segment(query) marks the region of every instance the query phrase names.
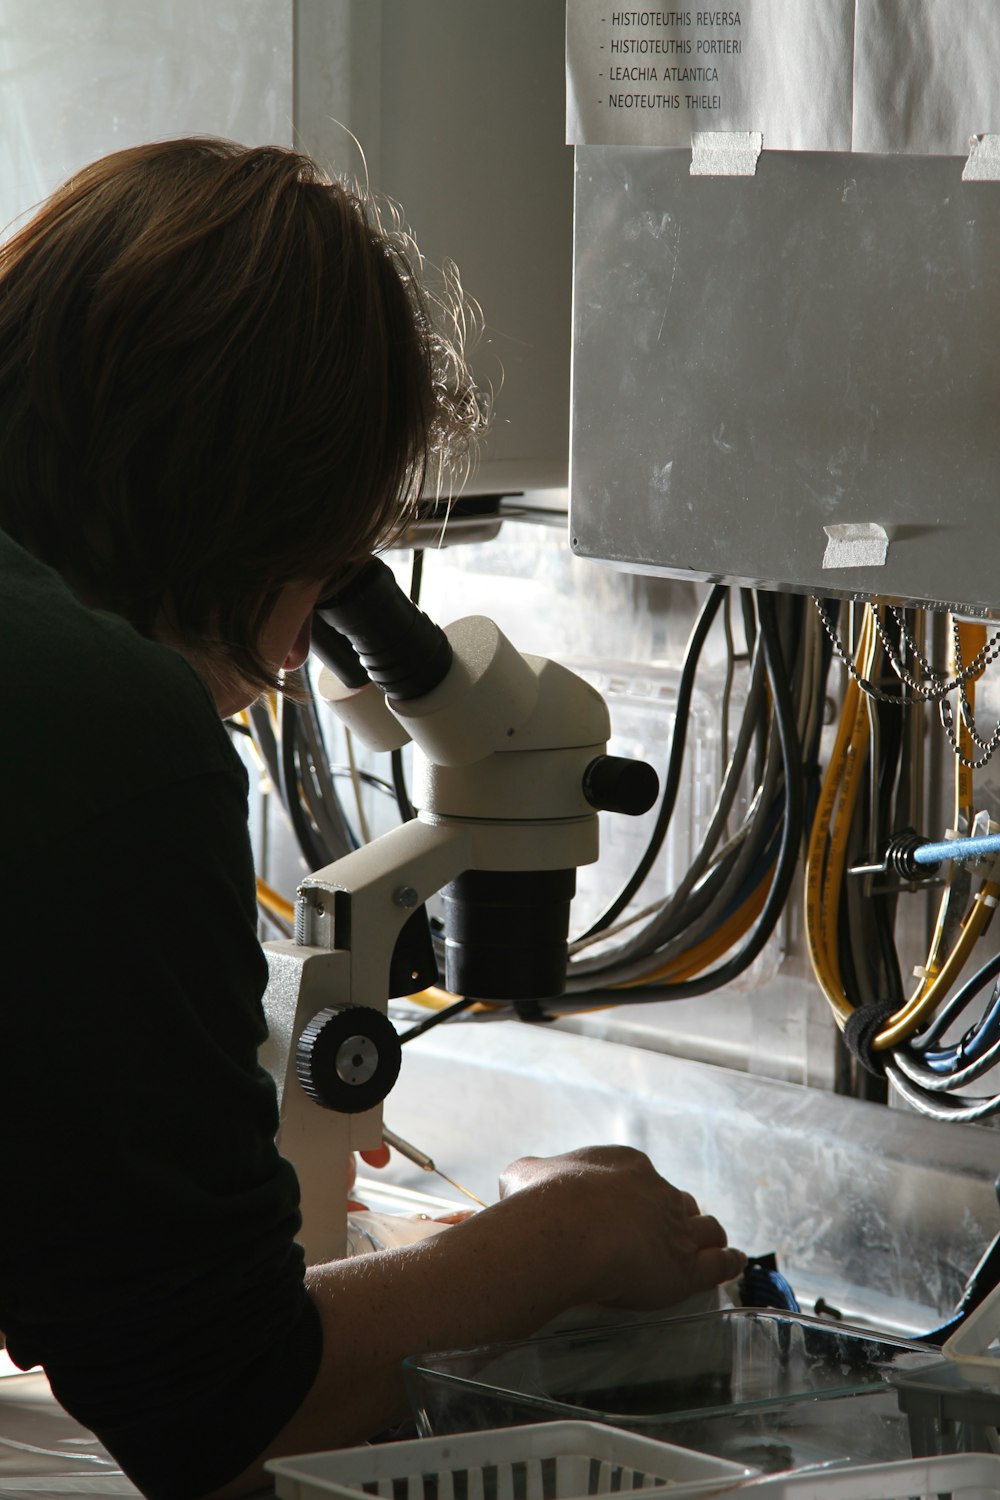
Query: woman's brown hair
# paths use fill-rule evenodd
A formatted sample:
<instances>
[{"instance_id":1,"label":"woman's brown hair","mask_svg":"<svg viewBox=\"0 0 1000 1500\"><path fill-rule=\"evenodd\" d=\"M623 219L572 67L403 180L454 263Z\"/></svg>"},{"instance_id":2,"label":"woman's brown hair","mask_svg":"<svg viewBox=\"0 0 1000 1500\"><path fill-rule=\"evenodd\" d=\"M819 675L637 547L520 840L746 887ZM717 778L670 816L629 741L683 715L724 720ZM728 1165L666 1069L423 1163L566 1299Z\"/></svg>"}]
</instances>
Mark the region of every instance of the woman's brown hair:
<instances>
[{"instance_id":1,"label":"woman's brown hair","mask_svg":"<svg viewBox=\"0 0 1000 1500\"><path fill-rule=\"evenodd\" d=\"M275 683L274 668L262 658L258 642L278 591L285 583L340 575L389 538L421 491L429 461L447 463L467 452L484 418L457 340L435 325L411 265L412 245L357 193L327 178L309 158L277 147L247 148L216 139L187 139L140 146L102 159L70 179L0 251L0 527L63 575L87 601L127 617L142 634L162 633L182 647L209 649L256 686Z\"/></svg>"}]
</instances>

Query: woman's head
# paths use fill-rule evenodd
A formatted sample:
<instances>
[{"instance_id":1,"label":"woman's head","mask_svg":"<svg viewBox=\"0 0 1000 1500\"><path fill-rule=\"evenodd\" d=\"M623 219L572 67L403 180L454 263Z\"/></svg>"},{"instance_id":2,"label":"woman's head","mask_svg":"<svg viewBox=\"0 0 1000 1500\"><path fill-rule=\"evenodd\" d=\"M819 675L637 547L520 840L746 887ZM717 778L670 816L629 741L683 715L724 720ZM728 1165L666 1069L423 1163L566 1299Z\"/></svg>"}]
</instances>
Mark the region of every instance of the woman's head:
<instances>
[{"instance_id":1,"label":"woman's head","mask_svg":"<svg viewBox=\"0 0 1000 1500\"><path fill-rule=\"evenodd\" d=\"M344 185L329 181L309 159L278 147L246 148L211 138L144 145L101 159L67 182L0 252L0 526L64 575L84 598L196 652L206 647L257 686L275 679L261 646L269 613L285 585L343 573L392 535L420 492L427 464L460 459L483 422L458 342L433 322L408 260L409 242Z\"/></svg>"}]
</instances>

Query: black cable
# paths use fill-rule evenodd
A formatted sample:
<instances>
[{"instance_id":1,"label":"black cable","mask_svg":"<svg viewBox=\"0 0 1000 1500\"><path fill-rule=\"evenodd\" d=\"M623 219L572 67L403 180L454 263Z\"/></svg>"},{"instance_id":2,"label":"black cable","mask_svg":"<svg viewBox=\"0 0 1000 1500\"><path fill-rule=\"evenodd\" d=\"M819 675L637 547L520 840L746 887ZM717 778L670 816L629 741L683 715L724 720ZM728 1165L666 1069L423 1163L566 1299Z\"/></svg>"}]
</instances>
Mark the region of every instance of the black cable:
<instances>
[{"instance_id":1,"label":"black cable","mask_svg":"<svg viewBox=\"0 0 1000 1500\"><path fill-rule=\"evenodd\" d=\"M432 1014L400 1034L399 1039L401 1045L418 1037L437 1026L449 1020L478 1003L474 997L463 997L452 1004Z\"/></svg>"},{"instance_id":2,"label":"black cable","mask_svg":"<svg viewBox=\"0 0 1000 1500\"><path fill-rule=\"evenodd\" d=\"M716 862L705 872L666 926L657 925L654 942L646 951L651 954L661 951L670 943L680 939L717 900L739 874L753 869L761 853L771 838L770 821L766 808L759 807L752 822L739 842L726 853L716 857ZM766 743L769 714L767 694L763 683L754 671L744 710L754 739L762 737ZM737 775L742 774L745 756L731 767ZM675 889L681 890L685 885L686 875ZM763 799L763 787L757 782L758 792ZM736 744L743 740L742 728ZM609 956L609 964L613 962L613 956Z\"/></svg>"},{"instance_id":3,"label":"black cable","mask_svg":"<svg viewBox=\"0 0 1000 1500\"><path fill-rule=\"evenodd\" d=\"M287 698L282 698L280 706L280 770L279 791L290 821L302 857L311 872L331 863L331 854L318 832L307 819L298 794L297 739L297 706Z\"/></svg>"},{"instance_id":4,"label":"black cable","mask_svg":"<svg viewBox=\"0 0 1000 1500\"><path fill-rule=\"evenodd\" d=\"M675 888L683 900L672 898L664 912L645 929L638 946L633 938L601 958L574 957L567 981L567 993L583 994L631 980L641 982L653 956L662 964L682 955L698 938L707 935L703 918L711 908L717 908L720 922L744 900L747 892L755 887L774 861L765 852L774 839L778 822L774 798L775 789L780 790L781 767L768 765L764 780L754 793L753 807L739 837L701 873L695 885L689 885L690 871ZM765 665L758 644L753 654L754 665L743 718L727 776L739 775L751 740L757 738L762 720L765 742L770 716L765 672L756 669Z\"/></svg>"},{"instance_id":5,"label":"black cable","mask_svg":"<svg viewBox=\"0 0 1000 1500\"><path fill-rule=\"evenodd\" d=\"M724 986L740 975L755 959L770 936L783 909L799 858L803 834L804 786L794 704L789 679L781 653L777 614L772 596L758 593L758 616L774 708L774 715L784 768L784 818L774 876L763 907L743 948L715 970L687 981L657 986L655 998L691 998ZM651 986L629 993L629 1001L654 997Z\"/></svg>"},{"instance_id":6,"label":"black cable","mask_svg":"<svg viewBox=\"0 0 1000 1500\"><path fill-rule=\"evenodd\" d=\"M902 976L895 939L895 897L889 892L868 892L850 872L852 865L869 862L874 852L885 847L893 824L893 797L899 765L901 742L899 711L895 705L875 704L869 700L861 708L873 719L869 750L869 796L859 798L852 822L841 881L842 896L838 920L838 959L845 998L852 1008L852 1019L841 1039L853 1059L848 1066L850 1094L868 1101L886 1103L889 1089L882 1065L869 1066L868 1038L883 1027L885 1014L892 1014L904 1001ZM856 1026L875 1028L869 1033L856 1031Z\"/></svg>"},{"instance_id":7,"label":"black cable","mask_svg":"<svg viewBox=\"0 0 1000 1500\"><path fill-rule=\"evenodd\" d=\"M297 739L302 748L299 758L303 798L313 823L328 849L330 858L338 858L360 846L361 840L352 825L337 790L331 767L329 751L320 718L315 690L308 673L302 672L308 696L308 703L300 706L297 718ZM316 814L322 811L322 819Z\"/></svg>"},{"instance_id":8,"label":"black cable","mask_svg":"<svg viewBox=\"0 0 1000 1500\"><path fill-rule=\"evenodd\" d=\"M262 701L258 700L247 709L251 725L254 742L263 761L271 781L281 795L281 780L280 759L277 742L268 709Z\"/></svg>"},{"instance_id":9,"label":"black cable","mask_svg":"<svg viewBox=\"0 0 1000 1500\"><path fill-rule=\"evenodd\" d=\"M269 713L262 701L250 706L248 712L253 728L254 741L292 827L303 860L312 871L330 862L329 855L313 846L297 794L297 769L294 758L294 741L289 733L287 752L283 733L280 744L273 729ZM294 705L286 697L279 700L279 715L283 723L286 711L293 711ZM286 762L290 766L291 780L286 771Z\"/></svg>"},{"instance_id":10,"label":"black cable","mask_svg":"<svg viewBox=\"0 0 1000 1500\"><path fill-rule=\"evenodd\" d=\"M378 791L391 798L395 795L394 789L390 782L372 772L359 768L352 769L349 765L338 763L331 763L328 769L333 778L354 780L355 775L360 782L374 790Z\"/></svg>"},{"instance_id":11,"label":"black cable","mask_svg":"<svg viewBox=\"0 0 1000 1500\"><path fill-rule=\"evenodd\" d=\"M878 826L871 833L871 847L873 851L885 849L895 828L896 792L903 762L903 710L891 705L877 703L875 712L879 727L878 739L880 755L877 777L879 812ZM894 890L886 890L872 903L878 951L882 967L881 998L904 1000L902 973L895 937L895 926L898 897ZM894 633L899 645L898 626L890 619L886 628Z\"/></svg>"},{"instance_id":12,"label":"black cable","mask_svg":"<svg viewBox=\"0 0 1000 1500\"><path fill-rule=\"evenodd\" d=\"M757 626L757 619L754 607L754 597L752 589L742 588L739 592L748 654L752 654L756 642Z\"/></svg>"},{"instance_id":13,"label":"black cable","mask_svg":"<svg viewBox=\"0 0 1000 1500\"><path fill-rule=\"evenodd\" d=\"M416 815L410 799L406 783L401 748L391 751L390 761L392 784L398 810L402 821L407 822L413 820Z\"/></svg>"},{"instance_id":14,"label":"black cable","mask_svg":"<svg viewBox=\"0 0 1000 1500\"><path fill-rule=\"evenodd\" d=\"M768 716L763 712L758 719L753 768L753 784L758 787L762 782L767 753L768 735ZM740 595L742 612L748 653L752 656L757 637L757 619L755 611L753 590L741 588Z\"/></svg>"},{"instance_id":15,"label":"black cable","mask_svg":"<svg viewBox=\"0 0 1000 1500\"><path fill-rule=\"evenodd\" d=\"M406 783L402 749L391 751L390 761L392 786L400 817L404 823L413 820L416 816ZM422 588L424 551L420 548L415 548L412 556L409 597L413 605L418 605Z\"/></svg>"},{"instance_id":16,"label":"black cable","mask_svg":"<svg viewBox=\"0 0 1000 1500\"><path fill-rule=\"evenodd\" d=\"M634 872L615 900L581 937L581 941L602 932L613 923L630 902L647 877L662 846L673 812L679 788L691 701L698 664L710 629L725 594L724 585L714 585L703 606L690 637L678 686L674 730L661 803L649 842Z\"/></svg>"},{"instance_id":17,"label":"black cable","mask_svg":"<svg viewBox=\"0 0 1000 1500\"><path fill-rule=\"evenodd\" d=\"M855 961L856 955L864 959L868 951L863 938L854 928L852 920L857 902L857 892L852 883L855 878L848 875L847 866L855 861L850 858L849 849L855 845L849 844L844 869L841 876L836 938L837 942L837 957L844 996L853 1011L863 1006L870 997L863 992ZM856 840L857 834L855 829L850 829L849 838Z\"/></svg>"},{"instance_id":18,"label":"black cable","mask_svg":"<svg viewBox=\"0 0 1000 1500\"><path fill-rule=\"evenodd\" d=\"M412 556L409 592L409 598L415 605L419 604L423 574L424 551L420 548L415 548Z\"/></svg>"},{"instance_id":19,"label":"black cable","mask_svg":"<svg viewBox=\"0 0 1000 1500\"><path fill-rule=\"evenodd\" d=\"M957 1018L977 997L987 984L1000 977L1000 953L992 957L951 996L918 1036L912 1038L909 1045L919 1053L936 1050L941 1045L941 1039L948 1028Z\"/></svg>"}]
</instances>

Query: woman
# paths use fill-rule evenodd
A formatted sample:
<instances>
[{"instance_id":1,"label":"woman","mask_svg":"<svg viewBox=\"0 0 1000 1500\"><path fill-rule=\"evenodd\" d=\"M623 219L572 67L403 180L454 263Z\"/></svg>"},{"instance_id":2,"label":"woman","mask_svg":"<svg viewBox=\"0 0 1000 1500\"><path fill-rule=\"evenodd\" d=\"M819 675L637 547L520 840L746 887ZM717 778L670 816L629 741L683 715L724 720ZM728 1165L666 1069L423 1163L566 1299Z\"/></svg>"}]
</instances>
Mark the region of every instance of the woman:
<instances>
[{"instance_id":1,"label":"woman","mask_svg":"<svg viewBox=\"0 0 1000 1500\"><path fill-rule=\"evenodd\" d=\"M17 1364L43 1363L58 1400L99 1435L144 1493L156 1498L243 1494L262 1482L265 1458L362 1440L397 1422L404 1408L398 1366L405 1354L525 1334L578 1302L658 1308L738 1274L744 1262L716 1223L634 1151L609 1147L514 1164L503 1177L500 1203L424 1244L306 1270L297 1244L297 1182L276 1151L274 1088L258 1066L265 965L257 940L244 773L221 722L306 659L315 600L393 534L434 467L462 467L483 420L458 344L437 330L406 253L413 248L351 193L294 152L201 139L159 143L118 153L77 174L0 252L0 620L6 682L2 731L4 950L0 1321Z\"/></svg>"}]
</instances>

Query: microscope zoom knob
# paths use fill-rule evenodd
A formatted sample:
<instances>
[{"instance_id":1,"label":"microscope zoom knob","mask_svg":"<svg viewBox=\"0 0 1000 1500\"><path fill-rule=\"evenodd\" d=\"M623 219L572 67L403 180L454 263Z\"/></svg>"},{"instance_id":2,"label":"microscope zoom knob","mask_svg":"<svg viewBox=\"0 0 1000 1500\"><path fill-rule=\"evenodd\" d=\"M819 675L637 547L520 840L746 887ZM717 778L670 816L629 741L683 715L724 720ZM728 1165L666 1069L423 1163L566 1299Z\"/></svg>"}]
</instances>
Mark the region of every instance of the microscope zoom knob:
<instances>
[{"instance_id":1,"label":"microscope zoom knob","mask_svg":"<svg viewBox=\"0 0 1000 1500\"><path fill-rule=\"evenodd\" d=\"M587 802L596 809L635 816L643 814L653 806L659 793L659 781L655 770L648 763L615 756L601 755L592 760L584 772L582 790Z\"/></svg>"},{"instance_id":2,"label":"microscope zoom knob","mask_svg":"<svg viewBox=\"0 0 1000 1500\"><path fill-rule=\"evenodd\" d=\"M296 1046L296 1073L303 1090L320 1106L347 1114L361 1113L379 1104L391 1090L400 1070L401 1048L397 1033L386 1015L370 1007L328 1008L316 1014L301 1033Z\"/></svg>"}]
</instances>

